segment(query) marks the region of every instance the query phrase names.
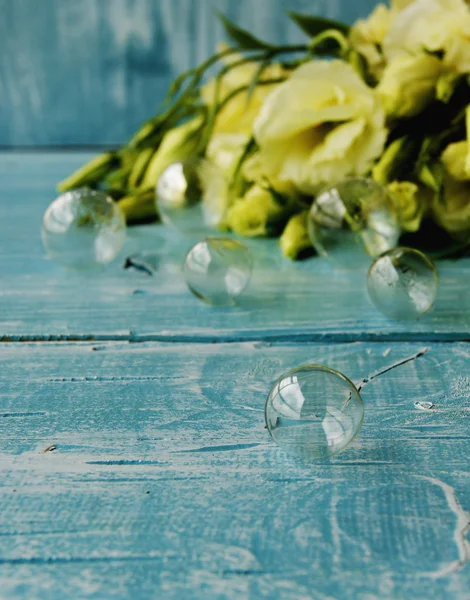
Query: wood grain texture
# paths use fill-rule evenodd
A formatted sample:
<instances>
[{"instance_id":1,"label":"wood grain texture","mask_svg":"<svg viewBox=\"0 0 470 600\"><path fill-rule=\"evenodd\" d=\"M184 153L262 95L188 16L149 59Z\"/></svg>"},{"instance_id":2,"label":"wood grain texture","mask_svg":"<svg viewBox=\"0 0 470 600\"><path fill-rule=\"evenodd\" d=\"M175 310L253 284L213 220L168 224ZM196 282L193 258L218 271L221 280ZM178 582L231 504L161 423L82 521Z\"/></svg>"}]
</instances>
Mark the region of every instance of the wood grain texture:
<instances>
[{"instance_id":1,"label":"wood grain texture","mask_svg":"<svg viewBox=\"0 0 470 600\"><path fill-rule=\"evenodd\" d=\"M227 345L133 344L111 342L104 344L5 344L1 345L0 461L0 581L3 598L103 598L238 599L469 598L470 581L470 545L465 535L470 516L469 427L470 410L469 345L430 344L427 354L368 383L362 391L367 414L361 436L351 448L329 464L308 465L287 456L270 441L263 422L263 401L275 377L292 366L309 362L329 364L356 380L420 351L423 344L231 344ZM414 410L414 400L434 401L435 408L428 412Z\"/></svg>"},{"instance_id":2,"label":"wood grain texture","mask_svg":"<svg viewBox=\"0 0 470 600\"><path fill-rule=\"evenodd\" d=\"M0 335L7 339L53 339L59 336L67 339L192 340L282 339L343 341L363 339L418 340L470 340L470 261L441 262L439 266L441 277L440 295L435 311L416 324L389 321L370 304L365 286L368 263L355 270L344 273L334 271L326 261L317 257L299 264L282 258L276 240L254 240L246 242L253 251L255 267L252 285L237 308L214 309L201 304L187 290L180 267L191 241L179 238L160 225L132 228L122 257L105 272L86 277L67 272L46 258L40 237L40 224L43 211L55 196L54 184L90 156L81 153L13 154L0 155ZM154 276L122 270L123 257L144 250L153 253L159 266Z\"/></svg>"},{"instance_id":3,"label":"wood grain texture","mask_svg":"<svg viewBox=\"0 0 470 600\"><path fill-rule=\"evenodd\" d=\"M0 146L37 146L90 144L96 145L121 143L129 137L142 121L154 114L171 80L182 71L200 62L213 53L217 42L223 39L222 28L213 14L216 7L242 26L247 27L263 38L277 42L297 42L305 38L295 26L284 18L287 9L336 18L349 22L369 13L376 0L362 0L353 3L347 0L161 0L15 0L0 0Z\"/></svg>"},{"instance_id":4,"label":"wood grain texture","mask_svg":"<svg viewBox=\"0 0 470 600\"><path fill-rule=\"evenodd\" d=\"M265 598L272 600L388 600L469 599L470 579L470 431L470 344L456 341L470 338L470 262L441 263L441 294L435 312L421 323L403 325L387 321L370 306L364 291L366 264L349 273L335 273L325 261L316 258L298 265L281 258L275 241L249 241L255 258L255 279L245 299L234 309L211 309L200 304L186 289L179 267L189 241L178 239L158 225L132 229L122 258L135 252L150 251L158 267L153 277L121 269L122 259L100 274L87 277L67 273L45 258L40 238L40 220L45 207L55 196L54 183L87 159L89 154L63 153L5 153L0 156L0 335L5 341L0 347L0 598L7 600L58 600L65 597L102 599L239 600ZM362 433L353 446L330 463L308 464L291 458L271 441L264 427L263 404L273 381L284 371L304 363L320 363L338 369L357 382L389 367L395 367L364 386L365 418ZM430 401L436 406L428 412L414 409L415 401ZM419 355L425 348L427 353L398 367L403 359Z\"/></svg>"}]
</instances>

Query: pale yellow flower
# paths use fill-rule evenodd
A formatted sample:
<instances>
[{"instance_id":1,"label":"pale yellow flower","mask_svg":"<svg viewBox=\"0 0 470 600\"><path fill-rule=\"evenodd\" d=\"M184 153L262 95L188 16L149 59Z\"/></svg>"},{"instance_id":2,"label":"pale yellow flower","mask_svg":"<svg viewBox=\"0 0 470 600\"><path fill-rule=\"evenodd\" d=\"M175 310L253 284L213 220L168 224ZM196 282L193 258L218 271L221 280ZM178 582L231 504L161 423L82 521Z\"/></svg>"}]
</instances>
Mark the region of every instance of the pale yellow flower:
<instances>
[{"instance_id":1,"label":"pale yellow flower","mask_svg":"<svg viewBox=\"0 0 470 600\"><path fill-rule=\"evenodd\" d=\"M392 10L400 11L407 7L411 4L417 0L391 0L391 6Z\"/></svg>"},{"instance_id":2,"label":"pale yellow flower","mask_svg":"<svg viewBox=\"0 0 470 600\"><path fill-rule=\"evenodd\" d=\"M366 60L371 73L378 78L381 74L385 65L384 57L380 49L380 47L392 23L394 12L383 4L379 4L373 11L367 19L358 20L351 28L349 36L349 40L353 48L361 54Z\"/></svg>"},{"instance_id":3,"label":"pale yellow flower","mask_svg":"<svg viewBox=\"0 0 470 600\"><path fill-rule=\"evenodd\" d=\"M456 180L449 175L445 175L443 198L436 196L433 206L433 212L435 220L450 234L456 239L462 242L466 243L470 242L470 183Z\"/></svg>"},{"instance_id":4,"label":"pale yellow flower","mask_svg":"<svg viewBox=\"0 0 470 600\"><path fill-rule=\"evenodd\" d=\"M250 237L271 235L279 232L279 228L283 225L292 212L292 207L291 200L285 197L281 203L269 190L258 185L253 185L247 192L244 197L239 199L229 208L225 223L231 230L240 235Z\"/></svg>"},{"instance_id":5,"label":"pale yellow flower","mask_svg":"<svg viewBox=\"0 0 470 600\"><path fill-rule=\"evenodd\" d=\"M438 80L443 71L443 64L437 57L423 53L416 55L400 55L394 58L386 67L379 85L377 88L377 92L384 105L387 114L395 118L410 117L418 114L435 98L435 88Z\"/></svg>"},{"instance_id":6,"label":"pale yellow flower","mask_svg":"<svg viewBox=\"0 0 470 600\"><path fill-rule=\"evenodd\" d=\"M387 186L388 190L396 202L400 219L400 224L405 231L412 232L418 231L420 227L422 219L428 209L428 191L421 188L416 184L408 181L394 181Z\"/></svg>"},{"instance_id":7,"label":"pale yellow flower","mask_svg":"<svg viewBox=\"0 0 470 600\"><path fill-rule=\"evenodd\" d=\"M470 187L469 140L448 145L440 157L445 169L443 194L436 196L433 206L434 219L454 237L461 241L470 242Z\"/></svg>"},{"instance_id":8,"label":"pale yellow flower","mask_svg":"<svg viewBox=\"0 0 470 600\"><path fill-rule=\"evenodd\" d=\"M466 181L470 180L470 160L469 141L463 141L451 144L445 149L441 156L441 159L449 175L456 180L461 181Z\"/></svg>"},{"instance_id":9,"label":"pale yellow flower","mask_svg":"<svg viewBox=\"0 0 470 600\"><path fill-rule=\"evenodd\" d=\"M382 44L392 22L393 16L392 10L383 4L378 4L367 19L360 19L352 26L350 34L352 36L351 41L360 40L373 44Z\"/></svg>"},{"instance_id":10,"label":"pale yellow flower","mask_svg":"<svg viewBox=\"0 0 470 600\"><path fill-rule=\"evenodd\" d=\"M288 180L279 179L278 174L274 173L270 173L268 177L263 159L263 153L257 152L244 162L241 170L243 175L247 182L263 184L264 185L268 183L271 187L281 194L291 197L298 197L298 190L292 181Z\"/></svg>"},{"instance_id":11,"label":"pale yellow flower","mask_svg":"<svg viewBox=\"0 0 470 600\"><path fill-rule=\"evenodd\" d=\"M234 174L242 154L248 141L248 137L244 134L215 133L211 138L206 149L207 167L204 171L200 173L200 179L205 198L214 198L215 208L216 215L224 215L233 200L233 190L230 188ZM216 217L215 221L217 225L221 223L222 219Z\"/></svg>"},{"instance_id":12,"label":"pale yellow flower","mask_svg":"<svg viewBox=\"0 0 470 600\"><path fill-rule=\"evenodd\" d=\"M405 54L421 54L423 50L431 52L443 52L443 62L446 67L461 73L468 73L470 69L470 10L465 0L415 0L396 15L383 43L383 50L388 61L396 57Z\"/></svg>"},{"instance_id":13,"label":"pale yellow flower","mask_svg":"<svg viewBox=\"0 0 470 600\"><path fill-rule=\"evenodd\" d=\"M327 61L312 61L301 66L282 84L268 96L254 125L254 133L260 149L257 158L260 173L269 179L290 182L303 192L312 194L324 183L339 180L349 175L360 175L366 173L383 150L386 138L385 117L382 106L373 90L366 85L349 64L340 60Z\"/></svg>"},{"instance_id":14,"label":"pale yellow flower","mask_svg":"<svg viewBox=\"0 0 470 600\"><path fill-rule=\"evenodd\" d=\"M217 115L214 129L214 133L240 133L251 134L254 120L257 116L265 99L277 84L267 84L257 86L248 98L248 90L241 91L234 96ZM249 85L259 68L259 63L250 61L233 68L224 75L220 84L218 99L220 103L237 89ZM215 77L202 87L201 92L204 103L210 107L216 101L216 82ZM264 70L260 78L261 82L284 77L286 73L279 64L274 63ZM224 60L227 65L233 64L243 59L243 55L233 54ZM220 51L228 47L222 44L218 49Z\"/></svg>"},{"instance_id":15,"label":"pale yellow flower","mask_svg":"<svg viewBox=\"0 0 470 600\"><path fill-rule=\"evenodd\" d=\"M214 133L209 142L206 151L206 157L226 174L227 178L230 179L245 148L249 140L248 136L242 133Z\"/></svg>"},{"instance_id":16,"label":"pale yellow flower","mask_svg":"<svg viewBox=\"0 0 470 600\"><path fill-rule=\"evenodd\" d=\"M297 192L289 182L280 182L274 178L269 183L258 169L241 168L242 181L234 181L235 171L238 166L249 139L245 134L235 134L217 133L212 136L206 151L206 156L212 165L223 174L224 186L220 185L222 178L218 177L218 185L217 194L221 198L220 202L228 207L237 199L238 205L244 201L243 210L239 205L232 215L235 230L239 232L251 230L250 235L262 235L266 233L264 226L260 229L258 225L254 226L255 219L258 223L268 222L278 211L278 206L272 202L272 196L262 187L267 184L277 192L287 198L297 198ZM253 185L244 198L238 200L236 195L246 188L247 181L259 185ZM215 189L209 177L202 181L203 188L207 193ZM244 165L250 167L250 159ZM258 200L260 205L255 206ZM247 214L241 216L243 211Z\"/></svg>"}]
</instances>

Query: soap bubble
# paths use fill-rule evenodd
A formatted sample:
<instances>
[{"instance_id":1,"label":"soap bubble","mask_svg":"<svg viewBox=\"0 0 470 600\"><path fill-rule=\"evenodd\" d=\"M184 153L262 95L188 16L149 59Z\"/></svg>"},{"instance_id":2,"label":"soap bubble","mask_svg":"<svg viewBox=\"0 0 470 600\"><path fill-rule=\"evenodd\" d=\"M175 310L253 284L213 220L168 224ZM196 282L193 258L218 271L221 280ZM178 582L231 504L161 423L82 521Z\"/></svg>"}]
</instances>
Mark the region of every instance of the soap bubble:
<instances>
[{"instance_id":1,"label":"soap bubble","mask_svg":"<svg viewBox=\"0 0 470 600\"><path fill-rule=\"evenodd\" d=\"M42 240L49 256L64 267L80 270L87 270L96 268L104 265L116 258L123 246L126 238L126 224L124 215L118 205L103 192L84 188L67 192L61 195L47 208L42 221Z\"/></svg>"},{"instance_id":2,"label":"soap bubble","mask_svg":"<svg viewBox=\"0 0 470 600\"><path fill-rule=\"evenodd\" d=\"M359 178L343 180L335 186L324 189L317 197L313 203L308 215L308 232L313 245L319 254L328 257L343 266L354 266L363 261L365 256L375 257L397 245L401 231L398 214L392 198L385 187L371 179Z\"/></svg>"},{"instance_id":3,"label":"soap bubble","mask_svg":"<svg viewBox=\"0 0 470 600\"><path fill-rule=\"evenodd\" d=\"M437 269L432 261L423 253L414 249L398 247L384 254L375 260L370 268L368 276L368 289L371 300L378 309L386 315L394 319L410 320L417 319L432 309L437 295L439 280Z\"/></svg>"},{"instance_id":4,"label":"soap bubble","mask_svg":"<svg viewBox=\"0 0 470 600\"><path fill-rule=\"evenodd\" d=\"M283 448L292 454L311 460L326 459L343 451L359 433L362 425L364 413L362 398L354 384L342 374L325 366L307 365L290 370L279 378L271 390L267 399L265 409L265 421L272 438Z\"/></svg>"},{"instance_id":5,"label":"soap bubble","mask_svg":"<svg viewBox=\"0 0 470 600\"><path fill-rule=\"evenodd\" d=\"M251 276L252 266L252 259L249 250L241 243L235 240L227 238L207 238L193 246L187 255L184 264L184 275L189 288L195 296L208 304L215 305L228 305L233 304L235 299L241 294L248 284Z\"/></svg>"},{"instance_id":6,"label":"soap bubble","mask_svg":"<svg viewBox=\"0 0 470 600\"><path fill-rule=\"evenodd\" d=\"M206 159L193 157L182 161L176 162L167 167L158 180L156 188L156 206L162 221L183 233L190 234L200 234L218 226L222 220L226 211L228 194L227 182L221 169Z\"/></svg>"}]
</instances>

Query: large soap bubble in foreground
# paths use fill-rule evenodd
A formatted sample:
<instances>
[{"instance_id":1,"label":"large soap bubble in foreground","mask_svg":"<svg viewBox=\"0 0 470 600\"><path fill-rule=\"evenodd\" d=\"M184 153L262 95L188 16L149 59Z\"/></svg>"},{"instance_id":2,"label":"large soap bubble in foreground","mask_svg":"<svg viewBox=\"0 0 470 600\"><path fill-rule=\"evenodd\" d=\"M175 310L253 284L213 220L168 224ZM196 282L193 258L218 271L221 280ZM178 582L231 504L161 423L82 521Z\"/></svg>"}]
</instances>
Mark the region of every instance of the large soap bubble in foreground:
<instances>
[{"instance_id":1,"label":"large soap bubble in foreground","mask_svg":"<svg viewBox=\"0 0 470 600\"><path fill-rule=\"evenodd\" d=\"M362 398L356 386L347 378L339 372L324 366L314 365L307 365L290 370L279 378L271 390L267 399L265 409L265 422L272 437L283 449L292 454L311 461L327 459L345 450L359 433L362 425L364 413Z\"/></svg>"}]
</instances>

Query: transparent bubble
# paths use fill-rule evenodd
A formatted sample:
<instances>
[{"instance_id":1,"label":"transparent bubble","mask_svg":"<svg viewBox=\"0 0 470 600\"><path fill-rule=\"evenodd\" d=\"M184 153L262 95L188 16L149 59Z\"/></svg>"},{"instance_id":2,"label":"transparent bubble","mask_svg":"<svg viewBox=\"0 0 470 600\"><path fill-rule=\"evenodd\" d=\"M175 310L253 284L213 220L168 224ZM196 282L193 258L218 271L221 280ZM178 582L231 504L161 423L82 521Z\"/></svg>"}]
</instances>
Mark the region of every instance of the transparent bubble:
<instances>
[{"instance_id":1,"label":"transparent bubble","mask_svg":"<svg viewBox=\"0 0 470 600\"><path fill-rule=\"evenodd\" d=\"M252 270L252 259L249 250L240 242L227 238L208 238L194 245L186 257L184 265L184 275L189 288L195 296L208 304L215 305L231 305L248 285Z\"/></svg>"},{"instance_id":2,"label":"transparent bubble","mask_svg":"<svg viewBox=\"0 0 470 600\"><path fill-rule=\"evenodd\" d=\"M186 160L174 163L167 167L158 180L156 188L156 206L163 222L186 234L200 234L218 226L222 220L226 211L228 194L227 182L222 170L208 160L199 158L191 158Z\"/></svg>"},{"instance_id":3,"label":"transparent bubble","mask_svg":"<svg viewBox=\"0 0 470 600\"><path fill-rule=\"evenodd\" d=\"M384 254L374 261L369 270L368 279L368 289L370 297L375 306L382 312L393 319L410 320L417 319L432 309L437 295L439 280L437 269L432 261L423 253L414 249L398 247Z\"/></svg>"},{"instance_id":4,"label":"transparent bubble","mask_svg":"<svg viewBox=\"0 0 470 600\"><path fill-rule=\"evenodd\" d=\"M396 246L401 232L398 215L392 198L384 186L370 179L359 178L344 180L336 185L325 189L317 196L309 212L308 224L309 236L318 253L331 259L338 264L347 267L363 262L367 255L375 257Z\"/></svg>"},{"instance_id":5,"label":"transparent bubble","mask_svg":"<svg viewBox=\"0 0 470 600\"><path fill-rule=\"evenodd\" d=\"M49 256L64 267L81 270L93 269L104 265L116 258L124 244L126 237L126 224L124 215L118 205L103 192L83 188L64 193L51 203L44 215L42 225L42 239Z\"/></svg>"},{"instance_id":6,"label":"transparent bubble","mask_svg":"<svg viewBox=\"0 0 470 600\"><path fill-rule=\"evenodd\" d=\"M273 439L288 452L306 459L315 460L328 458L341 452L353 441L360 431L364 414L363 403L359 392L353 383L342 374L325 366L309 365L293 369L280 377L274 385L266 401L265 412L266 425Z\"/></svg>"}]
</instances>

